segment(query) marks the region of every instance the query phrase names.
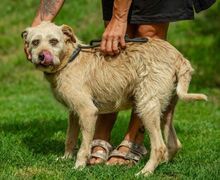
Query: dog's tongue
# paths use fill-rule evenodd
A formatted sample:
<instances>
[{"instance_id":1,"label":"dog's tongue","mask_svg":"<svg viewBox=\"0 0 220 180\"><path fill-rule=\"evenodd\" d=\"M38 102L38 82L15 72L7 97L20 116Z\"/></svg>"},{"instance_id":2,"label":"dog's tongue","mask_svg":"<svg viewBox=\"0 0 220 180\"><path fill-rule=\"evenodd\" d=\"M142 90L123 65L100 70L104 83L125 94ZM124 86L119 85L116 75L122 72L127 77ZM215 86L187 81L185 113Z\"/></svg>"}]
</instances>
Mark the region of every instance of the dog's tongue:
<instances>
[{"instance_id":1,"label":"dog's tongue","mask_svg":"<svg viewBox=\"0 0 220 180\"><path fill-rule=\"evenodd\" d=\"M44 60L40 63L44 65L49 65L53 63L53 58L52 54L48 51L44 51L42 52L44 56Z\"/></svg>"}]
</instances>

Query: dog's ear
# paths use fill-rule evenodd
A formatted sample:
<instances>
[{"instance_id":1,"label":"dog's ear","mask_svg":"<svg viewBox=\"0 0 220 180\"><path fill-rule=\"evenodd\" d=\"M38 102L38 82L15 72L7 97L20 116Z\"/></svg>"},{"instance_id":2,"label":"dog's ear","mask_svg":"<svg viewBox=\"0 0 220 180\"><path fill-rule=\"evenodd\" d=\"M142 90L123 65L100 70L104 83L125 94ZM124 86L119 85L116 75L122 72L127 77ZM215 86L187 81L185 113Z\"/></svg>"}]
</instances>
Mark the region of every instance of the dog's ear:
<instances>
[{"instance_id":1,"label":"dog's ear","mask_svg":"<svg viewBox=\"0 0 220 180\"><path fill-rule=\"evenodd\" d=\"M21 36L25 42L27 40L28 32L29 32L29 28L26 28L21 34Z\"/></svg>"},{"instance_id":2,"label":"dog's ear","mask_svg":"<svg viewBox=\"0 0 220 180\"><path fill-rule=\"evenodd\" d=\"M21 33L21 37L25 40L27 39L28 31L24 30L26 31L24 31Z\"/></svg>"},{"instance_id":3,"label":"dog's ear","mask_svg":"<svg viewBox=\"0 0 220 180\"><path fill-rule=\"evenodd\" d=\"M24 51L28 60L31 60L31 55L29 51L29 44L27 40L28 32L29 32L29 28L26 28L21 34L22 39L23 37L24 43Z\"/></svg>"},{"instance_id":4,"label":"dog's ear","mask_svg":"<svg viewBox=\"0 0 220 180\"><path fill-rule=\"evenodd\" d=\"M76 43L76 41L73 30L72 29L72 28L67 25L62 25L61 28L62 31L65 36L66 37L65 42L68 42L69 41L73 43Z\"/></svg>"}]
</instances>

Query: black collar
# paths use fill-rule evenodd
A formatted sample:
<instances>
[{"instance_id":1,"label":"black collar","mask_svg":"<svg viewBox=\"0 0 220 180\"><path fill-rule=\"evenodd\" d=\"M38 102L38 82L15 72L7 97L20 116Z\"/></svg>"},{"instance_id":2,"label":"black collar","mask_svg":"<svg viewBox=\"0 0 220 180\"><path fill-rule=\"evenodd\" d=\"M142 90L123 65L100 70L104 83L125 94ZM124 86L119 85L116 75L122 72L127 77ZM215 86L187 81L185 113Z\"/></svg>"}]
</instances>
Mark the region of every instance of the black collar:
<instances>
[{"instance_id":1,"label":"black collar","mask_svg":"<svg viewBox=\"0 0 220 180\"><path fill-rule=\"evenodd\" d=\"M81 45L79 44L75 50L73 52L68 61L68 63L72 62L78 55L82 49L89 49L93 48L98 47L100 46L101 40L92 40L89 45ZM140 37L134 38L129 38L126 34L125 38L125 42L127 42L125 43L130 42L145 43L149 41L147 40L149 39Z\"/></svg>"},{"instance_id":2,"label":"black collar","mask_svg":"<svg viewBox=\"0 0 220 180\"><path fill-rule=\"evenodd\" d=\"M77 47L73 52L70 57L68 61L68 63L72 62L78 55L82 49L88 49L98 47L100 46L100 43L92 45L80 45L80 43Z\"/></svg>"}]
</instances>

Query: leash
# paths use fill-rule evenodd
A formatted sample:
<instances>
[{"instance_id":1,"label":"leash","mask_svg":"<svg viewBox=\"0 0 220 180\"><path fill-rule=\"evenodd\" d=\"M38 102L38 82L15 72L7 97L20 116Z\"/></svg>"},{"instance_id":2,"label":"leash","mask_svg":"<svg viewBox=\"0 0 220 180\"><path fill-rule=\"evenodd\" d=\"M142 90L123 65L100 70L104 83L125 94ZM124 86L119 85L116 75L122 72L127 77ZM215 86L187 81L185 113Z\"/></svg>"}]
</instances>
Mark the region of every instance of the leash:
<instances>
[{"instance_id":1,"label":"leash","mask_svg":"<svg viewBox=\"0 0 220 180\"><path fill-rule=\"evenodd\" d=\"M125 42L131 42L144 43L148 42L148 39L146 38L141 37L133 38L129 38L127 34L125 36ZM101 40L91 40L90 43L91 46L95 44L93 43L98 43L100 45Z\"/></svg>"},{"instance_id":2,"label":"leash","mask_svg":"<svg viewBox=\"0 0 220 180\"><path fill-rule=\"evenodd\" d=\"M81 45L79 44L75 50L73 52L69 59L68 63L72 62L78 55L82 49L89 49L93 48L98 47L100 46L101 40L99 39L97 40L91 40L89 44L90 45ZM125 41L126 43L130 42L141 43L146 43L149 41L147 40L149 39L140 37L134 38L129 38L128 35L125 35Z\"/></svg>"}]
</instances>

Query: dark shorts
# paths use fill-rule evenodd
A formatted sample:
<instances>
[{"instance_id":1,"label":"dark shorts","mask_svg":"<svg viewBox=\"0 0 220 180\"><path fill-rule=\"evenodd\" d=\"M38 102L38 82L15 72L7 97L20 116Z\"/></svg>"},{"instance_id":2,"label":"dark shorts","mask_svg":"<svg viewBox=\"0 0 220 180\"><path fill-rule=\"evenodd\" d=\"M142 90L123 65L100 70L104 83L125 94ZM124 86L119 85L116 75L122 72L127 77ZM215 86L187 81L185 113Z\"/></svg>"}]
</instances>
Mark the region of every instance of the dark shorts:
<instances>
[{"instance_id":1,"label":"dark shorts","mask_svg":"<svg viewBox=\"0 0 220 180\"><path fill-rule=\"evenodd\" d=\"M133 24L141 24L160 23L171 22L175 21L184 20L194 19L194 9L196 13L197 13L210 7L215 1L216 0L133 0L132 3L129 13L128 18L128 23ZM114 0L102 0L103 20L108 21L111 19L112 15L113 4Z\"/></svg>"}]
</instances>

